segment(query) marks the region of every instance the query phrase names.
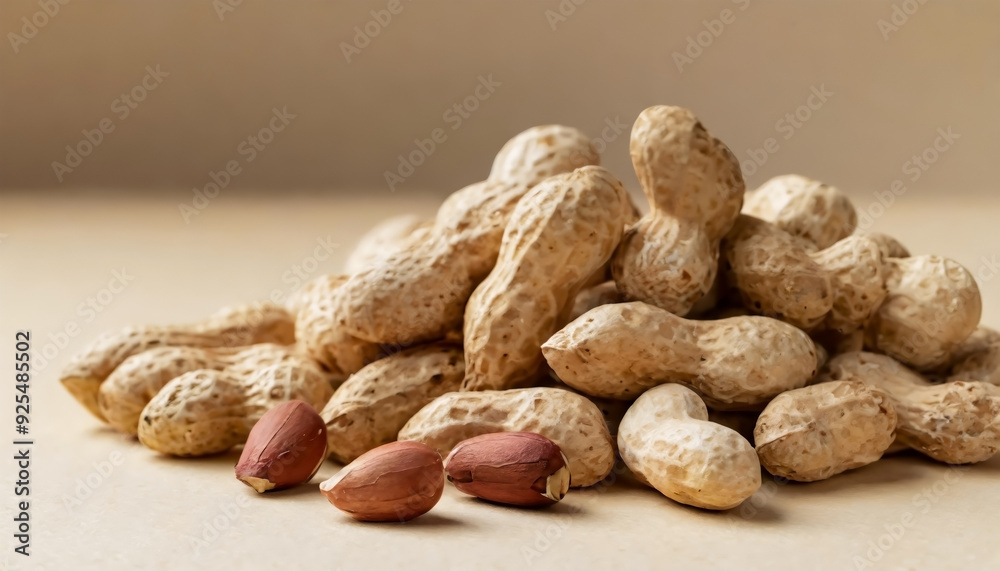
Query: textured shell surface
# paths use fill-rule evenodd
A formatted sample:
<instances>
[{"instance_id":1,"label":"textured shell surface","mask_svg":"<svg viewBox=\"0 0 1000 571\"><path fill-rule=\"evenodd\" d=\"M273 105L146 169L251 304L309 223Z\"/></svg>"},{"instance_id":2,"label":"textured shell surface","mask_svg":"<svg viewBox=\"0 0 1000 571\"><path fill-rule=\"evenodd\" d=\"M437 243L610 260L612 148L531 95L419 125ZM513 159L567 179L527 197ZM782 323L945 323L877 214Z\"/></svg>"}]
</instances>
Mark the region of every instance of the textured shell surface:
<instances>
[{"instance_id":1,"label":"textured shell surface","mask_svg":"<svg viewBox=\"0 0 1000 571\"><path fill-rule=\"evenodd\" d=\"M589 395L625 399L634 398L651 387L668 382L682 383L698 391L716 408L755 408L783 391L803 386L815 375L818 363L815 345L804 332L788 324L766 317L745 316L709 321L687 320L639 301L597 307L570 323L543 344L543 354L555 374L568 385Z\"/></svg>"},{"instance_id":2,"label":"textured shell surface","mask_svg":"<svg viewBox=\"0 0 1000 571\"><path fill-rule=\"evenodd\" d=\"M885 393L866 384L860 380L844 380L818 384L782 393L768 404L758 419L754 433L756 448L762 464L772 474L798 481L816 481L877 461L895 440L896 413Z\"/></svg>"},{"instance_id":3,"label":"textured shell surface","mask_svg":"<svg viewBox=\"0 0 1000 571\"><path fill-rule=\"evenodd\" d=\"M540 377L542 363L541 344L568 320L577 293L610 258L620 239L630 208L627 192L618 180L601 167L587 166L569 173L551 177L534 187L519 203L504 234L498 261L492 272L475 290L465 310L466 389L477 390L513 388L534 382Z\"/></svg>"},{"instance_id":4,"label":"textured shell surface","mask_svg":"<svg viewBox=\"0 0 1000 571\"><path fill-rule=\"evenodd\" d=\"M742 212L773 223L791 234L807 239L822 250L854 233L857 226L857 212L846 194L834 187L800 175L791 174L773 177L755 190L747 193Z\"/></svg>"},{"instance_id":5,"label":"textured shell surface","mask_svg":"<svg viewBox=\"0 0 1000 571\"><path fill-rule=\"evenodd\" d=\"M989 459L1000 449L1000 387L989 383L972 381L956 381L934 384L922 375L886 355L864 352L840 354L832 358L817 378L819 382L858 379L886 393L897 414L897 435L900 442L938 461L954 464L979 462Z\"/></svg>"},{"instance_id":6,"label":"textured shell surface","mask_svg":"<svg viewBox=\"0 0 1000 571\"><path fill-rule=\"evenodd\" d=\"M875 349L919 370L928 371L947 365L953 351L975 331L980 321L982 310L980 291L971 273L955 261L937 256L916 256L908 258L890 258L885 263L887 297L873 317L866 331L866 347Z\"/></svg>"},{"instance_id":7,"label":"textured shell surface","mask_svg":"<svg viewBox=\"0 0 1000 571\"><path fill-rule=\"evenodd\" d=\"M641 480L675 501L701 508L723 510L737 506L759 489L761 484L760 467L756 452L747 440L731 429L709 421L706 405L693 391L677 384L665 384L646 392L632 405L619 426L618 439L619 450L625 463Z\"/></svg>"}]
</instances>

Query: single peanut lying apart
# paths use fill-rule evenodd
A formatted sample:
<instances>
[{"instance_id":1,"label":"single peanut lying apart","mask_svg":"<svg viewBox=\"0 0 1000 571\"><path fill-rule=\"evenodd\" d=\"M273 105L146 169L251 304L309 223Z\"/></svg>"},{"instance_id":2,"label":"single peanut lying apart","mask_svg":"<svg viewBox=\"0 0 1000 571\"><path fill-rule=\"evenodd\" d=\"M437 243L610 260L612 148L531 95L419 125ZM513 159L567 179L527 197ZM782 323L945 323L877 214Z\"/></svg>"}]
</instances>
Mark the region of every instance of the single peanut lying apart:
<instances>
[{"instance_id":1,"label":"single peanut lying apart","mask_svg":"<svg viewBox=\"0 0 1000 571\"><path fill-rule=\"evenodd\" d=\"M327 455L326 429L322 420L310 404L297 400L293 400L278 405L266 412L252 428L235 469L236 477L259 493L291 487L307 482L316 474Z\"/></svg>"},{"instance_id":2,"label":"single peanut lying apart","mask_svg":"<svg viewBox=\"0 0 1000 571\"><path fill-rule=\"evenodd\" d=\"M680 315L686 315L711 288L716 276L720 241L732 225L741 208L745 186L738 161L726 145L711 135L690 110L679 107L661 105L648 108L641 113L632 128L629 148L633 166L650 205L650 213L628 229L612 262L612 272L620 290L632 299L644 301Z\"/></svg>"},{"instance_id":3,"label":"single peanut lying apart","mask_svg":"<svg viewBox=\"0 0 1000 571\"><path fill-rule=\"evenodd\" d=\"M353 375L337 390L321 412L327 428L330 456L339 462L348 463L369 450L395 440L400 430L412 416L435 398L459 389L465 374L462 348L446 344L433 344L405 350L370 364Z\"/></svg>"},{"instance_id":4,"label":"single peanut lying apart","mask_svg":"<svg viewBox=\"0 0 1000 571\"><path fill-rule=\"evenodd\" d=\"M466 372L463 388L467 390L496 390L535 384L541 376L544 362L540 345L567 321L577 294L595 272L607 263L619 242L632 208L627 192L618 180L601 167L588 166L546 179L533 188L518 204L506 229L495 268L476 289L466 306L464 327Z\"/></svg>"},{"instance_id":5,"label":"single peanut lying apart","mask_svg":"<svg viewBox=\"0 0 1000 571\"><path fill-rule=\"evenodd\" d=\"M201 347L205 348L234 347L263 343L289 344L294 342L294 325L292 317L284 308L270 303L255 303L247 305L225 308L201 322L188 325L127 327L117 332L101 336L87 349L74 357L61 373L60 380L66 389L98 419L104 420L98 404L98 392L104 380L129 357L152 348L168 346Z\"/></svg>"},{"instance_id":6,"label":"single peanut lying apart","mask_svg":"<svg viewBox=\"0 0 1000 571\"><path fill-rule=\"evenodd\" d=\"M161 453L179 456L200 456L222 452L245 442L252 428L266 411L287 400L302 400L317 410L328 401L333 391L326 375L314 362L297 355L290 355L281 362L260 367L250 362L243 361L222 371L200 370L186 373L168 382L143 409L138 427L138 439L148 447Z\"/></svg>"},{"instance_id":7,"label":"single peanut lying apart","mask_svg":"<svg viewBox=\"0 0 1000 571\"><path fill-rule=\"evenodd\" d=\"M860 467L878 461L895 439L896 415L886 394L858 380L829 382L784 392L770 402L758 418L754 434L756 449L762 465L773 475L804 482L822 480L844 471Z\"/></svg>"},{"instance_id":8,"label":"single peanut lying apart","mask_svg":"<svg viewBox=\"0 0 1000 571\"><path fill-rule=\"evenodd\" d=\"M393 442L374 449L362 455L342 469L334 476L320 485L320 490L334 506L347 513L356 520L368 522L405 522L424 514L436 505L443 493L444 477L442 458L434 449L417 442Z\"/></svg>"},{"instance_id":9,"label":"single peanut lying apart","mask_svg":"<svg viewBox=\"0 0 1000 571\"><path fill-rule=\"evenodd\" d=\"M623 399L635 398L649 388L667 382L685 383L706 397L715 408L751 408L759 406L784 391L804 386L817 372L817 358L815 346L806 333L790 325L765 317L736 317L711 321L687 320L641 301L596 307L568 325L544 343L542 351L554 373L566 384L589 395Z\"/></svg>"},{"instance_id":10,"label":"single peanut lying apart","mask_svg":"<svg viewBox=\"0 0 1000 571\"><path fill-rule=\"evenodd\" d=\"M707 509L726 510L737 506L756 492L761 486L760 464L756 453L748 441L731 429L709 421L705 403L691 390L676 384L665 384L649 390L637 399L623 419L619 428L618 443L622 459L639 479L677 502Z\"/></svg>"},{"instance_id":11,"label":"single peanut lying apart","mask_svg":"<svg viewBox=\"0 0 1000 571\"><path fill-rule=\"evenodd\" d=\"M613 468L615 455L609 431L598 408L585 397L568 391L554 388L526 388L501 391L460 392L449 393L437 398L414 415L399 432L399 440L413 440L427 444L445 456L461 441L484 434L499 432L534 432L546 437L558 445L568 460L573 487L586 487L601 481Z\"/></svg>"},{"instance_id":12,"label":"single peanut lying apart","mask_svg":"<svg viewBox=\"0 0 1000 571\"><path fill-rule=\"evenodd\" d=\"M871 353L857 352L834 356L819 377L819 381L840 380L860 380L885 393L897 414L897 436L899 441L939 461L954 464L981 462L991 458L1000 448L1000 387L988 383L959 381L933 384L919 374L907 368L888 356Z\"/></svg>"}]
</instances>

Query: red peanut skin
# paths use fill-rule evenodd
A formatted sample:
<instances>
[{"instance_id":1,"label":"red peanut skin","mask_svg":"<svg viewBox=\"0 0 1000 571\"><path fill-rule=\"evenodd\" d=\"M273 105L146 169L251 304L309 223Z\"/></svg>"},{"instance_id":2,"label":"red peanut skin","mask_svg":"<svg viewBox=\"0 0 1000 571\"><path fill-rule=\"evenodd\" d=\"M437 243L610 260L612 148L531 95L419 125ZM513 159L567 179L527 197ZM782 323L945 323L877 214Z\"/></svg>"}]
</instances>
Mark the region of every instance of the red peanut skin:
<instances>
[{"instance_id":1,"label":"red peanut skin","mask_svg":"<svg viewBox=\"0 0 1000 571\"><path fill-rule=\"evenodd\" d=\"M504 432L487 434L468 439L458 444L449 455L445 462L445 469L449 479L461 492L492 502L529 507L540 507L550 505L557 501L544 495L548 477L564 467L565 463L559 447L544 436L529 432Z\"/></svg>"},{"instance_id":2,"label":"red peanut skin","mask_svg":"<svg viewBox=\"0 0 1000 571\"><path fill-rule=\"evenodd\" d=\"M428 512L441 498L444 486L444 474L442 460L437 451L422 443L411 441L400 441L381 446L363 454L345 467L334 485L328 486L329 481L321 485L321 491L333 505L358 521L373 522L406 522Z\"/></svg>"},{"instance_id":3,"label":"red peanut skin","mask_svg":"<svg viewBox=\"0 0 1000 571\"><path fill-rule=\"evenodd\" d=\"M289 488L309 481L316 473L327 455L327 433L324 421L309 404L300 400L293 400L281 404L266 412L252 429L235 470L237 478L252 477L265 479L275 484L274 490Z\"/></svg>"}]
</instances>

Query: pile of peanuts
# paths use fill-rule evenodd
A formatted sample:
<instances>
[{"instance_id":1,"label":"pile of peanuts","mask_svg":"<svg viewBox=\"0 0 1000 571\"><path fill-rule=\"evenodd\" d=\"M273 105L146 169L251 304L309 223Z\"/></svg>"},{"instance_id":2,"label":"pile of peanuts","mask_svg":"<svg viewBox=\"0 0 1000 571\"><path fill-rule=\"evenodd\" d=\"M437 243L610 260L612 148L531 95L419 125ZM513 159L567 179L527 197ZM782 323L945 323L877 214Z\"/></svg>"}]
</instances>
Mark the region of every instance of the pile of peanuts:
<instances>
[{"instance_id":1,"label":"pile of peanuts","mask_svg":"<svg viewBox=\"0 0 1000 571\"><path fill-rule=\"evenodd\" d=\"M69 364L60 381L96 417L161 454L201 457L244 445L236 476L261 492L308 482L328 457L347 466L320 487L333 504L364 521L406 520L426 512L440 498L445 476L462 491L495 502L537 507L560 500L569 488L592 486L608 476L619 456L639 480L679 503L717 511L736 507L760 488L762 471L802 483L820 480L878 461L885 454L909 448L939 463L982 463L1000 448L1000 333L980 325L981 298L973 276L957 262L933 255L914 256L890 235L858 232L855 208L839 189L799 175L780 176L747 193L738 160L688 109L659 105L642 111L632 128L629 150L650 211L641 216L621 182L600 163L591 139L575 128L548 124L519 133L501 148L486 179L454 192L430 221L408 216L388 219L362 238L342 274L318 277L282 306L264 302L229 308L193 326L133 327L103 337Z\"/></svg>"}]
</instances>

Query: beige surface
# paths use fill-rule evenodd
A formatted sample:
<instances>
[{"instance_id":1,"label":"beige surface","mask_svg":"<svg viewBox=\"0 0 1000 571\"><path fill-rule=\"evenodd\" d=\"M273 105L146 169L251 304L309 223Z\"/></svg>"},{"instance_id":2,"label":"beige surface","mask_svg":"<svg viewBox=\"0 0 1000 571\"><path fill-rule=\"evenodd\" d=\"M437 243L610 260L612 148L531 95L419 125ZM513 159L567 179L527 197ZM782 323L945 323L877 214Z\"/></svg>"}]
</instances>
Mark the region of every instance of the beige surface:
<instances>
[{"instance_id":1,"label":"beige surface","mask_svg":"<svg viewBox=\"0 0 1000 571\"><path fill-rule=\"evenodd\" d=\"M266 0L71 0L30 41L14 50L6 40L0 48L0 120L11 136L0 139L0 173L6 186L58 187L51 162L65 159L66 149L106 117L116 129L60 184L70 187L181 187L185 195L239 154L239 143L265 126L275 106L297 116L233 182L233 188L387 188L383 175L439 127L448 137L400 188L428 187L444 192L480 178L503 141L529 125L557 122L578 127L608 146L607 165L634 181L626 152L629 126L642 109L662 102L690 107L745 162L772 137L779 148L757 172L746 171L751 186L784 172L801 172L856 193L885 188L907 160L934 142L937 130L951 127L960 137L946 157L911 185L912 194L955 189L986 194L995 189L992 160L1000 141L1000 33L1000 4L994 0L867 0L863 1L727 0L435 0L278 1ZM119 97L141 83L147 66L157 66L170 75L123 119ZM5 38L39 9L37 0L1 0L0 26ZM463 119L448 110L474 94L481 76L500 84ZM378 34L348 62L342 51L366 25ZM402 9L382 28L372 18L395 1ZM798 112L806 121L797 129L784 117ZM831 93L824 101L813 96L813 88ZM238 5L220 15L214 6ZM692 57L679 69L676 57Z\"/></svg>"},{"instance_id":2,"label":"beige surface","mask_svg":"<svg viewBox=\"0 0 1000 571\"><path fill-rule=\"evenodd\" d=\"M12 390L7 374L0 400L0 431L5 441L0 468L1 569L428 569L721 569L762 570L855 569L855 557L877 556L870 569L999 569L1000 457L969 469L951 469L911 456L898 457L812 485L776 485L767 478L761 494L739 509L720 514L684 508L626 479L614 486L574 492L552 510L527 511L482 504L449 489L431 514L405 525L357 525L325 502L315 484L261 498L232 478L236 454L199 460L164 459L100 426L57 383L57 370L100 332L130 323L196 320L221 305L291 291L282 274L310 261L319 238L342 244L312 272L335 272L360 233L379 218L407 211L430 213L436 205L397 194L392 202L327 199L239 200L226 194L212 202L190 225L183 224L174 201L89 201L67 195L54 200L7 193L0 198L0 340L0 363L10 372L15 330L31 329L36 356L54 333L73 321L81 330L33 380L32 551L30 561L10 551L13 464L10 459ZM935 252L952 256L981 276L985 323L1000 327L1000 279L994 277L1000 270L1000 199L953 199L936 203L899 198L875 226L897 236L916 252ZM122 269L135 278L90 322L76 310ZM104 462L121 459L105 478L97 470ZM327 463L314 482L332 474L337 466Z\"/></svg>"}]
</instances>

